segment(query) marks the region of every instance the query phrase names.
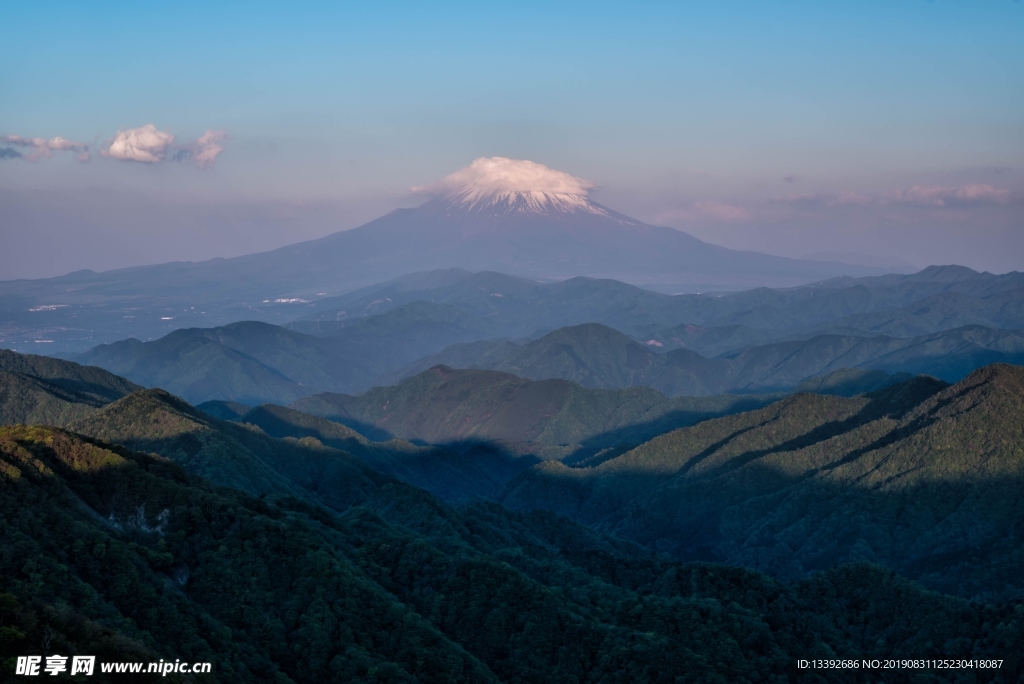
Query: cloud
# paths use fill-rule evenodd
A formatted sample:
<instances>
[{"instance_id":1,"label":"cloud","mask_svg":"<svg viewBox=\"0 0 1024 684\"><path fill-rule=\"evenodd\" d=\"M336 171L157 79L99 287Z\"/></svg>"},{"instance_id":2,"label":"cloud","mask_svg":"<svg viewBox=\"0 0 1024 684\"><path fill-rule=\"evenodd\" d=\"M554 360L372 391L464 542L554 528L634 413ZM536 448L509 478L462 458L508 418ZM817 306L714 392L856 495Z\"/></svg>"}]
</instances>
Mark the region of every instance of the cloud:
<instances>
[{"instance_id":1,"label":"cloud","mask_svg":"<svg viewBox=\"0 0 1024 684\"><path fill-rule=\"evenodd\" d=\"M1010 191L1003 189L997 189L990 185L984 184L968 184L958 187L926 186L914 186L907 190L898 190L888 195L883 199L891 203L913 204L923 206L944 207L947 203L958 204L987 203L1007 203L1011 197Z\"/></svg>"},{"instance_id":2,"label":"cloud","mask_svg":"<svg viewBox=\"0 0 1024 684\"><path fill-rule=\"evenodd\" d=\"M0 158L20 158L33 162L52 156L53 152L69 151L78 153L78 160L83 161L88 161L88 145L68 140L60 136L49 139L39 137L35 138L27 138L15 135L7 135L2 137L0 141L12 146L4 149L0 154ZM30 152L25 156L13 148L16 147L28 148Z\"/></svg>"},{"instance_id":3,"label":"cloud","mask_svg":"<svg viewBox=\"0 0 1024 684\"><path fill-rule=\"evenodd\" d=\"M175 138L172 134L158 130L153 124L148 124L139 128L123 130L119 130L106 150L102 152L103 156L122 161L131 161L154 164L163 161Z\"/></svg>"},{"instance_id":4,"label":"cloud","mask_svg":"<svg viewBox=\"0 0 1024 684\"><path fill-rule=\"evenodd\" d=\"M229 137L224 130L208 130L194 142L181 146L174 146L175 135L157 129L152 123L141 127L118 131L106 148L100 152L102 156L121 161L131 161L154 164L165 161L173 150L178 150L169 158L175 161L191 160L200 168L210 168L224 149L221 143ZM21 159L34 162L51 156L56 152L73 152L80 163L92 161L89 145L69 140L60 136L49 138L27 138L15 135L0 136L0 144L6 144L0 151L0 159ZM27 149L25 154L19 148Z\"/></svg>"},{"instance_id":5,"label":"cloud","mask_svg":"<svg viewBox=\"0 0 1024 684\"><path fill-rule=\"evenodd\" d=\"M516 160L502 157L482 158L475 159L470 165L433 184L413 187L411 191L415 193L442 194L458 194L467 199L476 199L481 197L514 193L541 193L551 195L570 195L585 196L594 185L588 181L528 160Z\"/></svg>"},{"instance_id":6,"label":"cloud","mask_svg":"<svg viewBox=\"0 0 1024 684\"><path fill-rule=\"evenodd\" d=\"M788 175L783 178L783 182L793 184L796 180L796 176L794 175Z\"/></svg>"},{"instance_id":7,"label":"cloud","mask_svg":"<svg viewBox=\"0 0 1024 684\"><path fill-rule=\"evenodd\" d=\"M746 208L715 201L700 201L692 204L688 207L671 210L659 214L656 218L657 222L710 220L722 222L741 221L751 218L752 214Z\"/></svg>"},{"instance_id":8,"label":"cloud","mask_svg":"<svg viewBox=\"0 0 1024 684\"><path fill-rule=\"evenodd\" d=\"M183 162L191 159L199 168L208 168L214 165L219 154L225 150L219 142L229 138L224 130L208 130L196 141L178 150L172 157L172 161Z\"/></svg>"},{"instance_id":9,"label":"cloud","mask_svg":"<svg viewBox=\"0 0 1024 684\"><path fill-rule=\"evenodd\" d=\"M807 208L822 207L862 206L876 203L875 199L862 194L848 191L842 191L838 193L809 193L774 197L773 201L777 203L786 204Z\"/></svg>"},{"instance_id":10,"label":"cloud","mask_svg":"<svg viewBox=\"0 0 1024 684\"><path fill-rule=\"evenodd\" d=\"M181 145L174 145L175 138L173 134L158 130L152 123L135 129L119 130L102 154L107 157L122 161L131 161L155 164L168 160L178 162L192 161L200 168L208 168L213 166L224 147L220 142L229 138L224 130L208 130L194 142Z\"/></svg>"},{"instance_id":11,"label":"cloud","mask_svg":"<svg viewBox=\"0 0 1024 684\"><path fill-rule=\"evenodd\" d=\"M928 207L945 207L950 205L989 204L998 204L1010 202L1013 194L1008 190L995 188L985 184L968 184L958 187L930 186L914 186L908 189L901 189L878 195L867 195L850 191L781 196L775 198L775 202L808 208L821 207L873 206L910 205Z\"/></svg>"},{"instance_id":12,"label":"cloud","mask_svg":"<svg viewBox=\"0 0 1024 684\"><path fill-rule=\"evenodd\" d=\"M226 131L220 130L208 130L196 141L193 153L193 157L195 161L200 168L207 168L215 164L217 156L225 149L218 142L227 139Z\"/></svg>"}]
</instances>

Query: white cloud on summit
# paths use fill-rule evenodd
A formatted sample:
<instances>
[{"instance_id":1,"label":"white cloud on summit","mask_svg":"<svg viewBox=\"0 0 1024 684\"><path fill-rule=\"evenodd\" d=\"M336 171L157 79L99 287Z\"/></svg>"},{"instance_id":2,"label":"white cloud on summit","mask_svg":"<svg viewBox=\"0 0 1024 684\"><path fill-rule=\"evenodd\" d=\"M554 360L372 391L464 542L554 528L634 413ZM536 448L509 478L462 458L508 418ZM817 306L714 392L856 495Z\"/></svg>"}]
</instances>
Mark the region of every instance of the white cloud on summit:
<instances>
[{"instance_id":1,"label":"white cloud on summit","mask_svg":"<svg viewBox=\"0 0 1024 684\"><path fill-rule=\"evenodd\" d=\"M108 148L103 152L104 156L123 161L132 161L146 163L157 163L162 162L175 137L173 134L160 131L152 124L148 124L139 128L119 130L112 140Z\"/></svg>"},{"instance_id":2,"label":"white cloud on summit","mask_svg":"<svg viewBox=\"0 0 1024 684\"><path fill-rule=\"evenodd\" d=\"M517 160L501 157L484 158L480 157L468 166L432 184L410 188L413 193L446 194L456 193L468 199L515 193L535 193L549 195L571 195L586 196L593 183L529 160Z\"/></svg>"},{"instance_id":3,"label":"white cloud on summit","mask_svg":"<svg viewBox=\"0 0 1024 684\"><path fill-rule=\"evenodd\" d=\"M15 135L7 135L0 139L4 143L16 147L28 148L32 150L25 156L12 150L13 154L5 154L4 157L17 158L22 158L28 161L37 161L42 158L49 158L53 152L66 151L77 152L79 161L89 161L88 145L71 141L59 136L49 139L39 137L35 138L26 138Z\"/></svg>"}]
</instances>

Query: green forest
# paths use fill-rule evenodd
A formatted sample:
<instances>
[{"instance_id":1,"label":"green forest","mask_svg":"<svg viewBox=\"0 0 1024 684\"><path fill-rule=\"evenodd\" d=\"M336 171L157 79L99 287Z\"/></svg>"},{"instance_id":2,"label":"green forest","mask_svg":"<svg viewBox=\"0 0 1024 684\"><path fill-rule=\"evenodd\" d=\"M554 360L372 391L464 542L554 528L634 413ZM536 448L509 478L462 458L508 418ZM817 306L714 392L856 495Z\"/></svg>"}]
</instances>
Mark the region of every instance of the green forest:
<instances>
[{"instance_id":1,"label":"green forest","mask_svg":"<svg viewBox=\"0 0 1024 684\"><path fill-rule=\"evenodd\" d=\"M141 390L100 372L85 376L73 362L37 370L8 362L5 415L22 424L46 407L65 427L13 425L0 429L0 657L5 678L13 674L16 656L30 654L96 655L101 661L209 660L210 675L168 675L169 681L251 682L928 682L1016 682L1024 675L1024 605L1013 571L1020 517L1017 479L1024 377L1020 368L993 365L952 386L925 378L908 379L853 398L805 393L758 408L682 427L588 465L535 460L491 499L462 489L470 474L507 466L469 451L369 439L341 424L278 406L222 421L161 390ZM873 558L856 557L839 534L820 568L808 561L807 550L835 531L790 524L786 539L807 539L761 569L755 556L735 557L742 516L781 498L776 515L830 503L872 546ZM948 554L981 554L982 563L960 560L961 571L937 578L925 558L908 565L898 534L883 538L866 533L866 523L915 535L947 535ZM799 660L934 659L1002 659L998 669L802 671ZM414 485L401 476L437 459L450 464L446 481ZM803 490L767 468L780 452L784 454ZM937 523L935 506L957 507L954 529ZM665 529L707 542L672 547ZM693 527L718 505L717 527ZM525 506L528 491L548 503ZM863 519L862 503L876 512L874 521Z\"/></svg>"}]
</instances>

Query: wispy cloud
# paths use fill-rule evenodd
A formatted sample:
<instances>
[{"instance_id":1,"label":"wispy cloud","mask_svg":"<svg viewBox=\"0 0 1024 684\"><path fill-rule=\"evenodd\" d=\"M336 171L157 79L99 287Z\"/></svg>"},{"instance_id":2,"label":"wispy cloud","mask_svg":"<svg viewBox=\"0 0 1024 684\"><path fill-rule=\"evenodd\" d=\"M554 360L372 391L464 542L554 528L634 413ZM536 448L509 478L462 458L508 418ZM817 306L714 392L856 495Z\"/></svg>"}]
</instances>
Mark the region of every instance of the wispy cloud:
<instances>
[{"instance_id":1,"label":"wispy cloud","mask_svg":"<svg viewBox=\"0 0 1024 684\"><path fill-rule=\"evenodd\" d=\"M774 202L804 207L825 207L864 206L876 203L875 198L859 193L847 191L842 191L837 193L809 193L776 197Z\"/></svg>"},{"instance_id":2,"label":"wispy cloud","mask_svg":"<svg viewBox=\"0 0 1024 684\"><path fill-rule=\"evenodd\" d=\"M219 154L224 151L224 147L220 143L228 138L226 132L222 130L208 130L196 141L180 148L172 157L173 161L183 162L191 160L200 168L209 168L214 165Z\"/></svg>"},{"instance_id":3,"label":"wispy cloud","mask_svg":"<svg viewBox=\"0 0 1024 684\"><path fill-rule=\"evenodd\" d=\"M55 152L67 151L77 153L79 161L89 161L88 145L71 141L59 136L48 139L39 137L33 138L28 138L16 135L5 135L0 140L10 146L0 151L0 158L18 158L33 162L50 157ZM24 154L17 150L16 147L28 149L28 153Z\"/></svg>"},{"instance_id":4,"label":"wispy cloud","mask_svg":"<svg viewBox=\"0 0 1024 684\"><path fill-rule=\"evenodd\" d=\"M225 131L221 130L208 130L194 143L193 150L193 158L196 164L201 168L207 168L214 165L218 156L224 149L220 142L227 139L227 135Z\"/></svg>"},{"instance_id":5,"label":"wispy cloud","mask_svg":"<svg viewBox=\"0 0 1024 684\"><path fill-rule=\"evenodd\" d=\"M870 195L848 191L780 196L775 198L775 202L808 208L821 207L876 206L909 205L927 207L943 207L957 205L988 204L1003 204L1013 200L1013 193L1005 189L998 189L986 184L967 184L959 187L931 186L914 186L908 189L899 189L882 194Z\"/></svg>"},{"instance_id":6,"label":"wispy cloud","mask_svg":"<svg viewBox=\"0 0 1024 684\"><path fill-rule=\"evenodd\" d=\"M702 201L693 203L688 206L670 210L663 212L656 217L657 222L689 221L708 220L721 222L742 221L751 218L751 212L745 208L717 201Z\"/></svg>"},{"instance_id":7,"label":"wispy cloud","mask_svg":"<svg viewBox=\"0 0 1024 684\"><path fill-rule=\"evenodd\" d=\"M885 196L883 200L892 203L910 204L942 207L951 204L998 203L1006 203L1012 198L1009 190L995 188L986 184L968 184L958 187L928 186L914 186L907 190L899 190Z\"/></svg>"}]
</instances>

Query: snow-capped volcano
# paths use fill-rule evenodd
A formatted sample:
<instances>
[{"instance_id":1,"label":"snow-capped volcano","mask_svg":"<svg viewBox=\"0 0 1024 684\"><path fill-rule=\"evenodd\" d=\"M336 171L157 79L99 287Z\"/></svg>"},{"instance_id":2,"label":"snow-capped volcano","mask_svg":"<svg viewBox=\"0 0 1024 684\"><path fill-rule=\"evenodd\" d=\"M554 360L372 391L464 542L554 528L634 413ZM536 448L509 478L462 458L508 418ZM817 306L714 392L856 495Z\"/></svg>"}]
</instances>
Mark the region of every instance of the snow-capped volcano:
<instances>
[{"instance_id":1,"label":"snow-capped volcano","mask_svg":"<svg viewBox=\"0 0 1024 684\"><path fill-rule=\"evenodd\" d=\"M535 162L497 157L481 158L436 183L412 189L427 198L420 206L395 210L362 226L268 252L197 264L133 269L135 280L117 280L113 288L175 288L185 281L240 300L263 298L268 291L302 297L322 292L341 292L415 272L454 268L476 271L488 270L545 280L586 276L613 279L674 292L741 289L763 286L786 287L842 275L875 275L880 270L828 262L799 260L721 247L668 227L650 225L593 202L587 197L593 183Z\"/></svg>"},{"instance_id":2,"label":"snow-capped volcano","mask_svg":"<svg viewBox=\"0 0 1024 684\"><path fill-rule=\"evenodd\" d=\"M434 184L412 188L412 192L433 194L447 209L496 214L504 214L525 212L542 214L549 213L584 213L608 216L608 211L590 201L587 195L593 184L587 181L532 161L495 157L476 159L473 163Z\"/></svg>"},{"instance_id":3,"label":"snow-capped volcano","mask_svg":"<svg viewBox=\"0 0 1024 684\"><path fill-rule=\"evenodd\" d=\"M532 161L493 157L479 159L435 183L410 189L430 199L415 208L398 209L360 227L250 258L279 275L287 272L321 290L339 287L337 283L367 284L411 272L456 267L474 271L491 270L538 279L561 279L579 275L608 278L645 285L666 284L683 289L745 289L761 285L780 286L795 285L846 273L861 275L840 265L795 260L719 247L672 228L646 224L589 200L592 182Z\"/></svg>"}]
</instances>

